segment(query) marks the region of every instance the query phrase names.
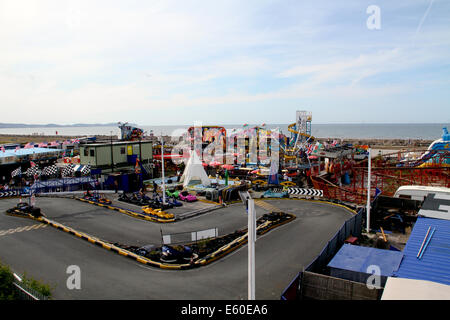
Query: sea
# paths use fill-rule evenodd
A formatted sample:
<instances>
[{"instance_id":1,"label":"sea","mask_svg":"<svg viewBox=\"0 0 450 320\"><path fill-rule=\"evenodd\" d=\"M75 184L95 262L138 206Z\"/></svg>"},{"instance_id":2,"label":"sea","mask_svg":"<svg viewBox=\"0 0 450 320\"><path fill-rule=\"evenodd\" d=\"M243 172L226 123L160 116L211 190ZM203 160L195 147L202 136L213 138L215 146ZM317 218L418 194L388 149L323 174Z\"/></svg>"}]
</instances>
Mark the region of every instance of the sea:
<instances>
[{"instance_id":1,"label":"sea","mask_svg":"<svg viewBox=\"0 0 450 320\"><path fill-rule=\"evenodd\" d=\"M318 138L378 139L415 139L432 140L439 139L442 135L444 126L450 130L450 123L441 123L381 124L359 123L345 124L341 123L337 124L316 124L312 123L311 128L312 135ZM115 126L87 126L83 127L73 126L64 126L58 127L53 127L0 128L0 134L51 136L58 135L83 137L97 135L111 136L115 137L120 135L120 129ZM152 132L155 135L181 136L185 131L194 124L182 126L170 125L165 126L161 125L148 126L144 125L138 127L145 131L146 136ZM268 129L278 129L283 133L289 136L288 124L268 124L263 126ZM222 125L228 130L235 128L243 128L243 125ZM248 124L248 128L256 125L261 126L261 124Z\"/></svg>"}]
</instances>

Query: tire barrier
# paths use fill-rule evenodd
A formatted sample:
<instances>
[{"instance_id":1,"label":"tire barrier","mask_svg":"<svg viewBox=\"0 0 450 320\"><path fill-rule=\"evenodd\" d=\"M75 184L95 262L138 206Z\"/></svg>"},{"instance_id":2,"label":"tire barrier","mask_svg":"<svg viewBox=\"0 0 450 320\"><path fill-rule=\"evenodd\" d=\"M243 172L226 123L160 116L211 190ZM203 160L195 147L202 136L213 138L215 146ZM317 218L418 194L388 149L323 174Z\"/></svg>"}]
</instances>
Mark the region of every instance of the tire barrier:
<instances>
[{"instance_id":1,"label":"tire barrier","mask_svg":"<svg viewBox=\"0 0 450 320\"><path fill-rule=\"evenodd\" d=\"M248 239L247 237L248 233L247 231L245 234L235 239L229 243L223 246L214 252L199 260L194 263L204 266L216 260L237 249L243 245L247 243ZM292 221L297 217L291 214L286 214L288 217L288 219L279 223L273 224L269 221L266 221L257 227L256 231L258 235L262 235L277 227Z\"/></svg>"},{"instance_id":2,"label":"tire barrier","mask_svg":"<svg viewBox=\"0 0 450 320\"><path fill-rule=\"evenodd\" d=\"M166 223L175 222L175 218L164 219L159 217L155 217L145 214L138 213L133 211L124 209L107 204L104 204L93 201L75 197L74 199L84 202L88 203L102 207L122 213L133 217L136 218L148 221L162 223Z\"/></svg>"},{"instance_id":3,"label":"tire barrier","mask_svg":"<svg viewBox=\"0 0 450 320\"><path fill-rule=\"evenodd\" d=\"M53 221L44 217L36 218L30 216L30 218L51 226L57 229L78 237L91 243L108 250L136 261L142 264L154 266L163 269L184 269L193 267L189 264L170 265L154 261L151 260L124 249L121 248L97 238L71 228L61 224Z\"/></svg>"},{"instance_id":4,"label":"tire barrier","mask_svg":"<svg viewBox=\"0 0 450 320\"><path fill-rule=\"evenodd\" d=\"M107 242L59 223L46 218L45 216L35 217L30 214L21 213L20 217L26 217L70 234L103 248L131 259L142 264L169 270L184 270L204 266L220 258L246 244L248 240L247 237L248 232L220 248L207 256L192 263L182 264L168 264L154 261L125 249L119 247ZM286 214L287 219L283 221L274 223L269 220L259 225L256 229L257 235L262 235L277 227L292 221L297 218L291 214Z\"/></svg>"},{"instance_id":5,"label":"tire barrier","mask_svg":"<svg viewBox=\"0 0 450 320\"><path fill-rule=\"evenodd\" d=\"M230 186L222 190L222 200L225 202L229 203L235 200L240 200L240 198L239 191L243 191L247 189L245 185L240 185L238 186Z\"/></svg>"}]
</instances>

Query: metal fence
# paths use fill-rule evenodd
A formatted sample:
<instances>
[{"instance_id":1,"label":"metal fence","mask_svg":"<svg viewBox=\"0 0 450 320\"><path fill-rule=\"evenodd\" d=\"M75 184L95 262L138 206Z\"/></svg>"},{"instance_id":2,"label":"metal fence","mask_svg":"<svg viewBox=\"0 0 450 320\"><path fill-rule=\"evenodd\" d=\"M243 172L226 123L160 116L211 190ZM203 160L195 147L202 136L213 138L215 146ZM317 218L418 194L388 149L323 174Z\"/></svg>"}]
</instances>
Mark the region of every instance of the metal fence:
<instances>
[{"instance_id":1,"label":"metal fence","mask_svg":"<svg viewBox=\"0 0 450 320\"><path fill-rule=\"evenodd\" d=\"M16 279L15 279L13 283L14 289L18 296L20 300L48 300L48 297L45 296L33 289L29 287L22 282L21 282Z\"/></svg>"},{"instance_id":2,"label":"metal fence","mask_svg":"<svg viewBox=\"0 0 450 320\"><path fill-rule=\"evenodd\" d=\"M166 234L164 236L161 232L162 238L162 244L177 244L195 242L205 239L214 238L218 236L218 228L212 228L210 229L195 231L178 233L170 234Z\"/></svg>"},{"instance_id":3,"label":"metal fence","mask_svg":"<svg viewBox=\"0 0 450 320\"><path fill-rule=\"evenodd\" d=\"M340 229L322 250L318 256L306 267L304 271L319 273L323 272L327 265L342 246L347 238L351 236L358 237L361 235L363 222L363 217L366 213L364 208L361 208L358 213L344 223ZM281 300L295 300L300 298L299 293L299 288L301 281L302 272L299 272L284 291L281 296Z\"/></svg>"}]
</instances>

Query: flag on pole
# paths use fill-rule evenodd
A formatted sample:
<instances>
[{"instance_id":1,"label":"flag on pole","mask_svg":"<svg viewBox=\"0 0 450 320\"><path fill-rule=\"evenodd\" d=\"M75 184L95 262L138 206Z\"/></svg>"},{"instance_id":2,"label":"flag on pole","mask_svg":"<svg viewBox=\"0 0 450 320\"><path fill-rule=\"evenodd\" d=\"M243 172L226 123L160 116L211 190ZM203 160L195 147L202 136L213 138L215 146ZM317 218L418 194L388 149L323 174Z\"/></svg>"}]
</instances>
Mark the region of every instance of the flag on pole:
<instances>
[{"instance_id":1,"label":"flag on pole","mask_svg":"<svg viewBox=\"0 0 450 320\"><path fill-rule=\"evenodd\" d=\"M140 159L136 158L135 171L136 174L140 174L141 173L141 169L139 165L139 160Z\"/></svg>"},{"instance_id":2,"label":"flag on pole","mask_svg":"<svg viewBox=\"0 0 450 320\"><path fill-rule=\"evenodd\" d=\"M16 169L11 172L11 177L20 176L21 176L22 172L21 171L21 167L20 167Z\"/></svg>"},{"instance_id":3,"label":"flag on pole","mask_svg":"<svg viewBox=\"0 0 450 320\"><path fill-rule=\"evenodd\" d=\"M306 151L306 155L307 153L308 155L312 153L313 151L314 146L311 144L310 143Z\"/></svg>"},{"instance_id":4,"label":"flag on pole","mask_svg":"<svg viewBox=\"0 0 450 320\"><path fill-rule=\"evenodd\" d=\"M274 184L278 185L279 184L278 175L278 162L276 161L272 161L271 164L268 180L269 185L270 184Z\"/></svg>"},{"instance_id":5,"label":"flag on pole","mask_svg":"<svg viewBox=\"0 0 450 320\"><path fill-rule=\"evenodd\" d=\"M225 173L225 186L228 186L229 174L228 170L226 168Z\"/></svg>"}]
</instances>

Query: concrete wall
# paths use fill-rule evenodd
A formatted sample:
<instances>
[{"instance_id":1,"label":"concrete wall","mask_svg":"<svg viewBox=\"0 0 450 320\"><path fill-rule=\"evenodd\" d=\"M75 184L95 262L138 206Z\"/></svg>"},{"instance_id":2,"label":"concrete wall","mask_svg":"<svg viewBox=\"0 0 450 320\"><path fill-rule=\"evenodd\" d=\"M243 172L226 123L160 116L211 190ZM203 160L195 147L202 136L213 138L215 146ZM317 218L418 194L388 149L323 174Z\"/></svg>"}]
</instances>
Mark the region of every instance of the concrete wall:
<instances>
[{"instance_id":1,"label":"concrete wall","mask_svg":"<svg viewBox=\"0 0 450 320\"><path fill-rule=\"evenodd\" d=\"M330 276L304 271L301 280L300 290L301 294L301 299L308 300L379 300L381 297L383 289L370 289L364 284L343 279L331 277Z\"/></svg>"}]
</instances>

